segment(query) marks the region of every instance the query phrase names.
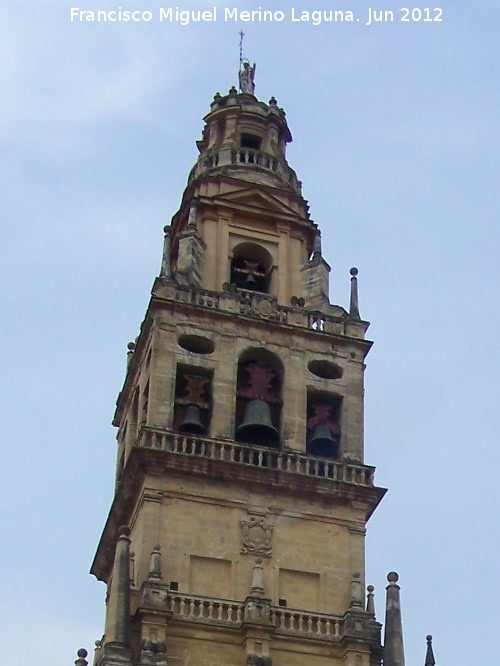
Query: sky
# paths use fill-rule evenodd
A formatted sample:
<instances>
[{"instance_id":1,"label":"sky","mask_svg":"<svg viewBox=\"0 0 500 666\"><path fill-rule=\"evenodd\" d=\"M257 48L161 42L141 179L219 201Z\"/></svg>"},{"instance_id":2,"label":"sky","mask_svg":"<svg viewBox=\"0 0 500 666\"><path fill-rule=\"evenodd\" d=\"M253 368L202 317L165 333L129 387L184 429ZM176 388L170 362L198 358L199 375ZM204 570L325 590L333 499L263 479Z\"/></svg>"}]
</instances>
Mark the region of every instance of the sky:
<instances>
[{"instance_id":1,"label":"sky","mask_svg":"<svg viewBox=\"0 0 500 666\"><path fill-rule=\"evenodd\" d=\"M81 646L91 650L103 631L104 586L87 573L112 499L116 443L110 423L125 371L126 343L136 337L161 260L163 227L177 210L212 96L237 84L239 30L244 29L244 55L256 63L256 96L266 101L273 95L285 109L294 140L288 151L289 164L297 171L314 220L322 230L324 256L331 265L331 300L347 307L350 266L358 266L361 316L372 322L367 335L376 342L367 359L365 461L377 467L376 483L390 489L367 527L367 583L374 584L378 620L383 620L386 573L399 571L407 666L423 666L426 634L433 634L437 666L495 663L497 657L499 532L498 359L498 305L499 45L500 3L496 0L437 0L436 8L391 0L307 0L200 2L172 5L182 10L217 10L217 21L199 23L159 22L159 5L150 0L92 1L79 9L151 11L152 21L91 23L72 19L68 0L20 0L2 9L0 139L2 253L0 291L4 321L1 333L3 360L1 479L0 509L3 522L1 634L4 666L39 661L56 666L72 665ZM297 17L305 10L352 10L356 22L292 21L292 6ZM255 10L283 11L283 21L224 21L224 9ZM369 23L369 8L393 12L394 21ZM402 21L405 3L416 17L443 19Z\"/></svg>"}]
</instances>

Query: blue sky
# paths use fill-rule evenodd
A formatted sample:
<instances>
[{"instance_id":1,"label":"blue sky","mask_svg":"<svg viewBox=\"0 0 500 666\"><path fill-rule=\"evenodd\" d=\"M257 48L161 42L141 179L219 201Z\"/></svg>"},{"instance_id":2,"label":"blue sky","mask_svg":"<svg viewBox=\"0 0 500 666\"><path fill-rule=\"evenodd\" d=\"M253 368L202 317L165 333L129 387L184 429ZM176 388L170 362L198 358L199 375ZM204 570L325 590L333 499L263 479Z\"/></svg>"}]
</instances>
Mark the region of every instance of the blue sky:
<instances>
[{"instance_id":1,"label":"blue sky","mask_svg":"<svg viewBox=\"0 0 500 666\"><path fill-rule=\"evenodd\" d=\"M0 129L4 250L1 265L3 379L2 516L4 539L1 557L5 603L0 611L4 665L41 660L54 666L72 664L79 646L90 650L103 631L104 587L87 574L112 496L115 448L111 417L124 374L127 342L136 336L161 259L162 229L177 209L211 98L237 82L239 29L245 30L245 55L257 63L256 94L266 101L272 94L285 109L294 139L287 157L300 178L315 221L322 229L324 255L331 265L331 296L333 302L348 305L350 266L359 267L360 307L375 345L368 358L366 376L366 461L377 466L377 483L390 489L367 529L367 582L375 585L378 619L383 620L386 572L394 569L400 573L407 665L423 664L426 633L433 633L437 666L493 663L498 619L498 441L498 301L499 47L500 4L496 0L441 2L443 22L400 22L402 1L256 2L214 3L220 8L284 10L283 23L215 23L195 24L70 22L69 2L23 0L2 10ZM361 22L314 25L289 21L291 9L341 9L355 11ZM365 26L364 18L368 8L394 10L395 22ZM122 1L121 7L157 11L161 3ZM121 5L105 0L81 8L111 10ZM215 5L194 0L180 8L205 10Z\"/></svg>"}]
</instances>

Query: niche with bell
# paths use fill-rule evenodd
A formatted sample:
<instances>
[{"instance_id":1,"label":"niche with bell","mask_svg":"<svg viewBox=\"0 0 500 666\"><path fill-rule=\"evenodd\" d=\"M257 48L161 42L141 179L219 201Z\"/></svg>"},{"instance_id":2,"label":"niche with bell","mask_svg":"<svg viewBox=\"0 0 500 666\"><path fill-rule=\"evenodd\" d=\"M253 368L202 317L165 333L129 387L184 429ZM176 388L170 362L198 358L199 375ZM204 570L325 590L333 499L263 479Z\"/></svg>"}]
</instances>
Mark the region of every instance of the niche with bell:
<instances>
[{"instance_id":1,"label":"niche with bell","mask_svg":"<svg viewBox=\"0 0 500 666\"><path fill-rule=\"evenodd\" d=\"M236 408L236 426L235 440L261 446L278 448L280 440L279 428L282 403L281 392L283 373L281 362L272 354L262 349L243 355L238 364Z\"/></svg>"},{"instance_id":2,"label":"niche with bell","mask_svg":"<svg viewBox=\"0 0 500 666\"><path fill-rule=\"evenodd\" d=\"M264 293L269 293L270 272L272 267L272 257L268 251L259 245L249 242L245 242L236 246L233 251L233 257L231 263L230 282L239 288Z\"/></svg>"},{"instance_id":3,"label":"niche with bell","mask_svg":"<svg viewBox=\"0 0 500 666\"><path fill-rule=\"evenodd\" d=\"M337 395L321 392L308 392L307 415L307 453L314 456L336 459L340 457L341 425L341 413L342 397Z\"/></svg>"},{"instance_id":4,"label":"niche with bell","mask_svg":"<svg viewBox=\"0 0 500 666\"><path fill-rule=\"evenodd\" d=\"M202 435L207 434L211 416L211 404L212 372L204 369L180 365L177 367L173 429L178 432L195 435Z\"/></svg>"}]
</instances>

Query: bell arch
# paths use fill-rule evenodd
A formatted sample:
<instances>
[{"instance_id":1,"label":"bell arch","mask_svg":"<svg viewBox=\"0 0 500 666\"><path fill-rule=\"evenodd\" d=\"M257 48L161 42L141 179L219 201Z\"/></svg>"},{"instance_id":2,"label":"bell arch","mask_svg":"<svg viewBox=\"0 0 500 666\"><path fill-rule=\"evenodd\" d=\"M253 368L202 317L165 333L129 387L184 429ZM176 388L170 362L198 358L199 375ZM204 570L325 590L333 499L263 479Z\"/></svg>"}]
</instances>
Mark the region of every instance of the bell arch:
<instances>
[{"instance_id":1,"label":"bell arch","mask_svg":"<svg viewBox=\"0 0 500 666\"><path fill-rule=\"evenodd\" d=\"M270 293L271 273L274 261L270 252L260 244L249 241L245 241L240 243L233 248L230 269L230 282L242 289L246 289L263 293Z\"/></svg>"},{"instance_id":2,"label":"bell arch","mask_svg":"<svg viewBox=\"0 0 500 666\"><path fill-rule=\"evenodd\" d=\"M307 399L307 438L306 447L307 453L315 456L336 459L340 458L341 450L341 426L342 396L329 392L308 390Z\"/></svg>"},{"instance_id":3,"label":"bell arch","mask_svg":"<svg viewBox=\"0 0 500 666\"><path fill-rule=\"evenodd\" d=\"M212 388L213 372L207 369L180 364L177 366L175 390L173 424L173 430L182 433L197 435L207 435L211 421L212 407Z\"/></svg>"},{"instance_id":4,"label":"bell arch","mask_svg":"<svg viewBox=\"0 0 500 666\"><path fill-rule=\"evenodd\" d=\"M282 392L284 373L284 367L279 357L265 349L253 348L245 351L239 358L237 376L235 425L236 423L235 440L278 449L280 442L281 411L282 405Z\"/></svg>"}]
</instances>

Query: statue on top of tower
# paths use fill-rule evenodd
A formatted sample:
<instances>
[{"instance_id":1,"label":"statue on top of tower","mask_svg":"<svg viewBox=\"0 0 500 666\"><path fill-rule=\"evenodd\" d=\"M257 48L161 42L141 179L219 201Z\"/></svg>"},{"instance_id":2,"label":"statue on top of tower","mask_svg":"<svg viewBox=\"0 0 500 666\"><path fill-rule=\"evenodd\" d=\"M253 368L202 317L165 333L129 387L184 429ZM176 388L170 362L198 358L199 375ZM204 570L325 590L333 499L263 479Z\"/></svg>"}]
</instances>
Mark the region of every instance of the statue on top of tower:
<instances>
[{"instance_id":1,"label":"statue on top of tower","mask_svg":"<svg viewBox=\"0 0 500 666\"><path fill-rule=\"evenodd\" d=\"M255 90L255 85L254 80L255 76L256 64L250 65L250 62L246 59L242 62L243 68L239 72L239 83L240 89L242 93L248 93L253 95Z\"/></svg>"}]
</instances>

